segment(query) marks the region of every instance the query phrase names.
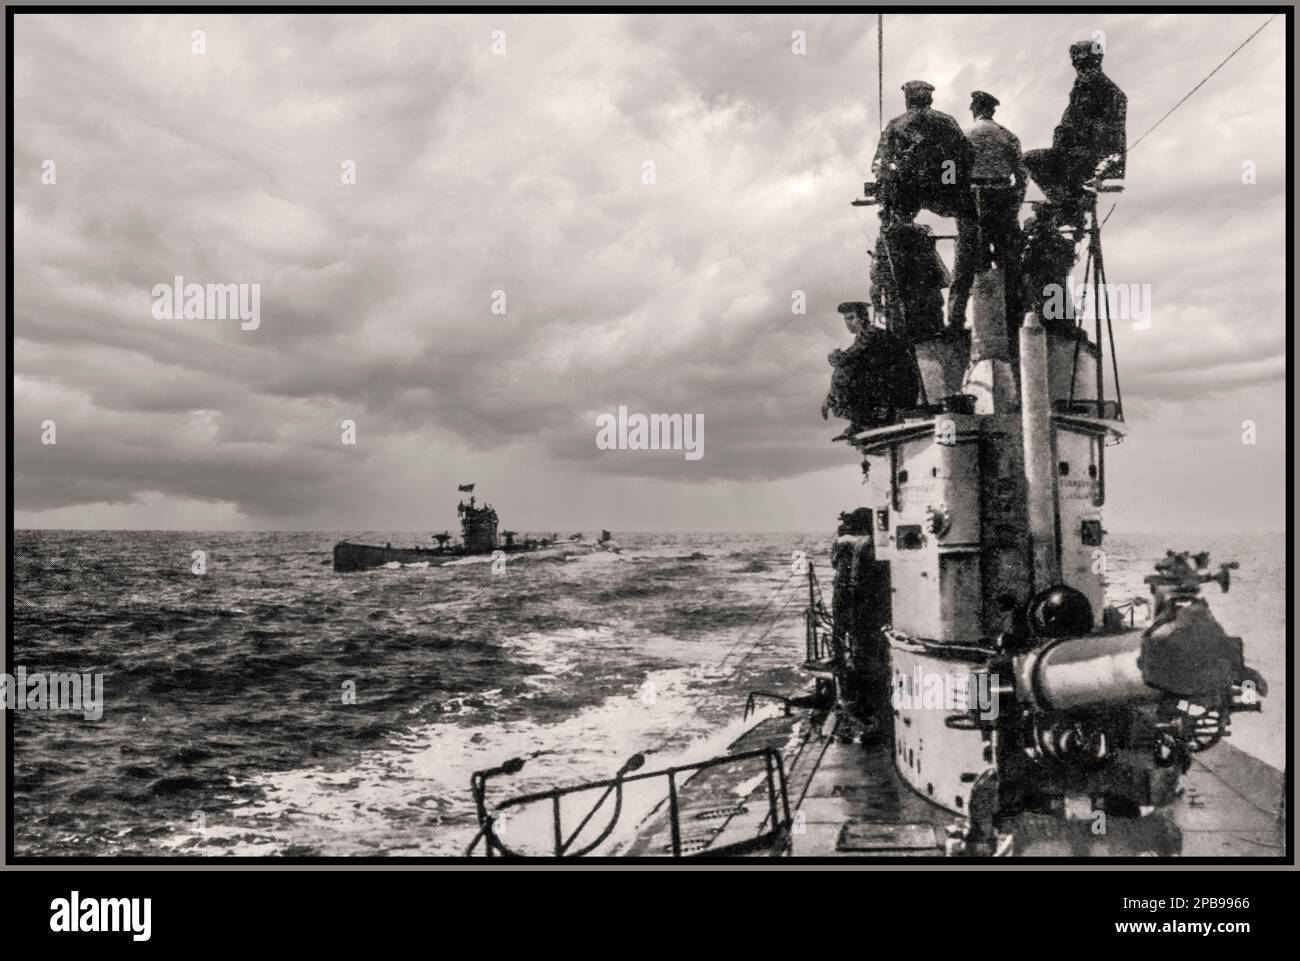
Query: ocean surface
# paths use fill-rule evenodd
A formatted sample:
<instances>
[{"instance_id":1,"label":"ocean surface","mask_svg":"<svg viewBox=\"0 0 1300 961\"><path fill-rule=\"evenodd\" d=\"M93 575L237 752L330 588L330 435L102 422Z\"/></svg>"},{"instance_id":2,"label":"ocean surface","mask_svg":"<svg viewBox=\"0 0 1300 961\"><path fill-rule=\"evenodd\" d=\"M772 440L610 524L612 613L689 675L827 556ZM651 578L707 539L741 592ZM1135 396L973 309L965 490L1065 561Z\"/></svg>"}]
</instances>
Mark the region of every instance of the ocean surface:
<instances>
[{"instance_id":1,"label":"ocean surface","mask_svg":"<svg viewBox=\"0 0 1300 961\"><path fill-rule=\"evenodd\" d=\"M803 550L816 565L829 601L829 534L621 534L622 553L509 560L500 574L485 557L445 566L334 574L330 548L339 538L412 545L417 537L399 532L299 533L17 531L14 543L14 663L32 672L103 673L105 706L99 721L68 712L15 711L15 850L20 855L231 855L392 856L461 854L477 830L468 783L472 772L517 756L528 760L521 773L494 781L500 795L609 776L636 750L656 766L717 754L739 730L747 691L800 691L806 580L792 572L791 552ZM1211 551L1213 560L1239 560L1230 594L1206 593L1224 628L1245 638L1247 657L1272 685L1263 715L1237 715L1231 743L1279 767L1285 755L1285 538L1280 534L1108 537L1111 601L1147 594L1141 580L1167 548ZM193 550L206 551L206 574L191 573Z\"/></svg>"}]
</instances>

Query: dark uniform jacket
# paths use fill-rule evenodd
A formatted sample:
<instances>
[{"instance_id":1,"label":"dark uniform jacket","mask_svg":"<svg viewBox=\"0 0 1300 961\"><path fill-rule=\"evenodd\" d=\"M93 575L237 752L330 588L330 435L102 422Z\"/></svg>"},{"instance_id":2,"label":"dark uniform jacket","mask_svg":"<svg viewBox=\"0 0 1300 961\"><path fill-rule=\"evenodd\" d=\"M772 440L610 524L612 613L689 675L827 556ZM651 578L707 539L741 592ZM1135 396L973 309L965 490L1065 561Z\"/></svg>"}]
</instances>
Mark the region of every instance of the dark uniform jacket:
<instances>
[{"instance_id":1,"label":"dark uniform jacket","mask_svg":"<svg viewBox=\"0 0 1300 961\"><path fill-rule=\"evenodd\" d=\"M952 213L939 209L935 211L952 216L960 205L959 201L968 192L972 149L958 122L948 114L926 107L914 107L889 122L884 131L872 165L877 180L895 180L923 192L927 207L937 209L930 201L937 201L940 208L953 207ZM953 161L953 167L945 167L945 161Z\"/></svg>"},{"instance_id":2,"label":"dark uniform jacket","mask_svg":"<svg viewBox=\"0 0 1300 961\"><path fill-rule=\"evenodd\" d=\"M868 327L862 330L848 349L832 351L828 358L833 368L830 392L823 408L823 417L827 411L850 421L851 427L857 430L875 426L885 411L915 405L919 391L919 382L915 362L907 345L901 338L882 330Z\"/></svg>"},{"instance_id":3,"label":"dark uniform jacket","mask_svg":"<svg viewBox=\"0 0 1300 961\"><path fill-rule=\"evenodd\" d=\"M1110 169L1109 176L1123 177L1126 152L1126 118L1127 98L1120 88L1098 69L1077 75L1064 116L1054 132L1053 148L1064 153L1081 166L1091 167L1107 156L1118 155L1118 164Z\"/></svg>"}]
</instances>

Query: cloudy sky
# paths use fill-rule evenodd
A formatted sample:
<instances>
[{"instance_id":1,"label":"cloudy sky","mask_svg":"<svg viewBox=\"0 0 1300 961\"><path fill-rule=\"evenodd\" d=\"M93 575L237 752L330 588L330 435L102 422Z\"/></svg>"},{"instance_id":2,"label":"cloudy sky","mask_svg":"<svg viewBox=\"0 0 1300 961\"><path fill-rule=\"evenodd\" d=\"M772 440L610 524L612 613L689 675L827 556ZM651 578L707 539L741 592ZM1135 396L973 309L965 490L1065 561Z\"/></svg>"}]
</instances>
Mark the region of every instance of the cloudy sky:
<instances>
[{"instance_id":1,"label":"cloudy sky","mask_svg":"<svg viewBox=\"0 0 1300 961\"><path fill-rule=\"evenodd\" d=\"M838 511L860 505L857 462L817 413L828 382L827 353L846 340L835 304L863 296L876 215L847 206L863 182L877 138L875 16L216 16L17 16L15 28L14 492L17 527L436 529L454 525L455 484L474 480L515 529L831 529ZM1128 184L1107 227L1109 280L1151 285L1151 329L1116 328L1131 437L1111 453L1108 528L1113 531L1282 530L1285 428L1285 23L1279 18L1130 155ZM1127 92L1133 141L1266 18L1247 15L970 15L886 16L886 115L902 112L901 82L920 77L936 85L936 106L969 124L968 92L986 88L1003 100L998 116L1029 148L1047 144L1071 88L1068 42L1105 31L1107 73ZM597 450L595 416L623 404L632 410L703 414L705 455ZM242 331L237 320L155 319L150 290L179 274L196 283L260 283L261 327ZM356 421L357 444L341 444L342 420ZM807 292L807 315L791 314L794 290ZM44 420L56 421L57 444L40 443ZM791 52L793 30L805 31L806 54ZM1257 444L1242 444L1244 420L1256 423ZM206 53L193 53L193 30L204 30ZM505 291L505 314L492 313L494 291Z\"/></svg>"}]
</instances>

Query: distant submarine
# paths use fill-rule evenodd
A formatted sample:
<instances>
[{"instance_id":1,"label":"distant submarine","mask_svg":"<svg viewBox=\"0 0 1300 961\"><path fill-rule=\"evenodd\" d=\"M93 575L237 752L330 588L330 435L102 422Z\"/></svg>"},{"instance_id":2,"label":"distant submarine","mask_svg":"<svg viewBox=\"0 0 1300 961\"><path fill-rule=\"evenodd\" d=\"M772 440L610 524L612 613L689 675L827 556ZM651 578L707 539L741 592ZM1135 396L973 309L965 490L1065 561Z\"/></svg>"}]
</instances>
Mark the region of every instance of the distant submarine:
<instances>
[{"instance_id":1,"label":"distant submarine","mask_svg":"<svg viewBox=\"0 0 1300 961\"><path fill-rule=\"evenodd\" d=\"M438 545L427 547L394 547L390 544L379 546L340 541L333 548L333 570L339 573L355 572L387 566L391 564L440 566L469 556L488 555L500 552L507 554L546 554L550 555L603 550L616 552L620 549L607 530L602 530L600 538L594 542L582 540L582 534L573 534L564 542L557 537L536 539L527 537L521 542L516 542L516 531L498 532L498 514L488 503L478 507L472 494L475 484L459 485L458 491L471 494L468 501L460 500L457 509L461 525L461 543L450 544L451 536L445 532L433 536Z\"/></svg>"}]
</instances>

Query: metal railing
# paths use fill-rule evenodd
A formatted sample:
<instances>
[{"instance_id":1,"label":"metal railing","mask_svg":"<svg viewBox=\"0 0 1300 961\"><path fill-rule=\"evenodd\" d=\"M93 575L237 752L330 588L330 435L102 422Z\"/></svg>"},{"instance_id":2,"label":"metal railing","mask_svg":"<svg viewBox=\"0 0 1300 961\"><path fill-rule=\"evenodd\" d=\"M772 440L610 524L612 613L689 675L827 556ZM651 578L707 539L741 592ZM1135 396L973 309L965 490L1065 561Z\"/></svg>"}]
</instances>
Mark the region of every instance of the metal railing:
<instances>
[{"instance_id":1,"label":"metal railing","mask_svg":"<svg viewBox=\"0 0 1300 961\"><path fill-rule=\"evenodd\" d=\"M805 654L805 664L813 664L829 660L833 653L833 646L830 633L822 629L824 625L816 610L808 609L805 614L806 649Z\"/></svg>"},{"instance_id":2,"label":"metal railing","mask_svg":"<svg viewBox=\"0 0 1300 961\"><path fill-rule=\"evenodd\" d=\"M639 753L628 760L613 778L516 796L502 802L488 812L485 797L488 777L518 772L525 762L515 758L498 767L474 773L471 780L481 828L465 853L472 857L482 841L486 857L524 858L532 856L509 847L496 832L496 821L504 810L542 803L550 804L553 842L550 858L577 858L592 852L612 834L622 812L624 788L627 784L655 779L666 779L668 812L671 841L669 849L673 857L687 857L703 854L711 856L732 856L766 850L781 851L788 845L791 819L787 784L782 756L778 748L767 748L716 757L705 761L635 774L645 761ZM719 847L683 853L680 788L683 779L714 767L762 759L769 812L754 837ZM562 801L567 796L604 789L602 795L571 833L566 834L563 822ZM595 815L613 797L613 811L608 821L595 838L579 847L574 846Z\"/></svg>"},{"instance_id":3,"label":"metal railing","mask_svg":"<svg viewBox=\"0 0 1300 961\"><path fill-rule=\"evenodd\" d=\"M1102 400L1078 398L1071 399L1061 398L1053 401L1053 409L1055 413L1072 414L1107 420L1122 420L1122 411L1118 402L1113 400Z\"/></svg>"},{"instance_id":4,"label":"metal railing","mask_svg":"<svg viewBox=\"0 0 1300 961\"><path fill-rule=\"evenodd\" d=\"M815 664L829 660L834 656L833 621L823 602L814 568L809 564L808 569L808 605L805 611L805 664Z\"/></svg>"}]
</instances>

